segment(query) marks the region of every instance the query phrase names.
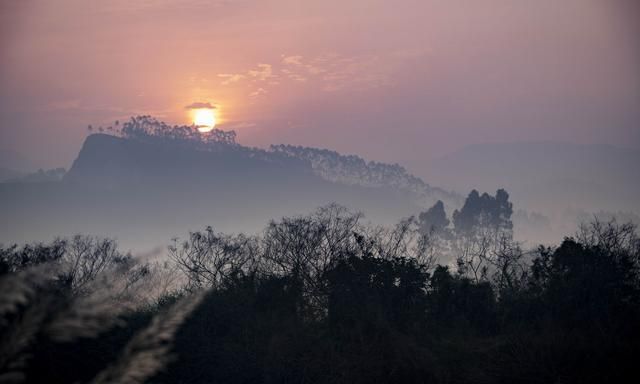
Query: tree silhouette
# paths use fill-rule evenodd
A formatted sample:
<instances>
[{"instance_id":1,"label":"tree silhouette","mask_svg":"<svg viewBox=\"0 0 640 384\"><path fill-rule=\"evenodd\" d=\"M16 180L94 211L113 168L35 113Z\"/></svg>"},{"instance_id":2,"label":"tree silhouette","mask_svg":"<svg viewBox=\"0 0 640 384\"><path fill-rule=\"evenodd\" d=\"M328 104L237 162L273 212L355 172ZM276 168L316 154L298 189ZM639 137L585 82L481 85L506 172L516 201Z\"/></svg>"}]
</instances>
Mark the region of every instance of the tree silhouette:
<instances>
[{"instance_id":1,"label":"tree silhouette","mask_svg":"<svg viewBox=\"0 0 640 384\"><path fill-rule=\"evenodd\" d=\"M439 199L434 205L426 211L419 214L418 218L420 223L420 228L423 233L438 232L442 232L448 227L450 222L446 215L443 202Z\"/></svg>"},{"instance_id":2,"label":"tree silhouette","mask_svg":"<svg viewBox=\"0 0 640 384\"><path fill-rule=\"evenodd\" d=\"M444 224L442 207L438 204L419 220L411 217L388 229L364 223L360 215L337 205L324 206L308 216L286 217L270 223L263 233L255 236L221 234L210 228L190 234L186 241L171 244L169 262L183 274L176 289L148 302L130 293L150 287L143 283L158 278L151 265L137 262L118 250L114 241L80 235L46 244L0 247L0 381L65 383L114 382L218 382L233 383L256 382L366 383L377 382L487 382L623 382L635 373L640 345L640 243L635 225L593 220L556 247L540 247L536 252L525 252L512 242L495 248L482 259L489 267L484 279L425 259L421 224L428 221ZM496 217L507 218L510 206L505 194L493 201ZM471 193L471 201L459 218L465 216L482 195ZM487 233L477 228L470 232L476 235ZM486 221L493 230L497 222Z\"/></svg>"}]
</instances>

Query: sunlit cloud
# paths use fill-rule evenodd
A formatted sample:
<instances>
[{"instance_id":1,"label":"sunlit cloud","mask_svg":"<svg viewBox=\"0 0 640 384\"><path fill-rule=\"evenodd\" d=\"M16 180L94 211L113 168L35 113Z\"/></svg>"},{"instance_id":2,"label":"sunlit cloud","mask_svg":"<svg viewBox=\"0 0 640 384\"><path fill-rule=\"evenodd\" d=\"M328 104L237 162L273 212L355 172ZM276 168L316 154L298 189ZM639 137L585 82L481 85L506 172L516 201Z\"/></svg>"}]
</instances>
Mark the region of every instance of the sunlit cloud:
<instances>
[{"instance_id":1,"label":"sunlit cloud","mask_svg":"<svg viewBox=\"0 0 640 384\"><path fill-rule=\"evenodd\" d=\"M210 103L208 102L194 102L184 107L189 110L195 109L215 109L216 107Z\"/></svg>"},{"instance_id":2,"label":"sunlit cloud","mask_svg":"<svg viewBox=\"0 0 640 384\"><path fill-rule=\"evenodd\" d=\"M281 71L287 78L295 82L302 82L313 81L323 90L327 92L334 92L342 89L365 90L391 84L394 71L395 64L401 61L401 57L392 53L383 60L377 56L345 56L335 53L328 53L305 59L300 55L283 56L282 62L285 67ZM382 62L394 64L384 66L379 64Z\"/></svg>"},{"instance_id":3,"label":"sunlit cloud","mask_svg":"<svg viewBox=\"0 0 640 384\"><path fill-rule=\"evenodd\" d=\"M269 79L273 77L272 65L268 64L266 64L260 63L262 64L258 64L258 69L254 70L250 70L248 71L248 75L257 79L257 80L264 81Z\"/></svg>"},{"instance_id":4,"label":"sunlit cloud","mask_svg":"<svg viewBox=\"0 0 640 384\"><path fill-rule=\"evenodd\" d=\"M244 81L250 81L250 83L259 83L261 86L253 90L247 95L254 97L266 93L266 87L279 85L278 76L274 72L273 66L271 64L263 63L259 63L254 69L250 69L243 73L221 73L217 75L220 78L225 79L219 83L224 86L229 86L241 83Z\"/></svg>"},{"instance_id":5,"label":"sunlit cloud","mask_svg":"<svg viewBox=\"0 0 640 384\"><path fill-rule=\"evenodd\" d=\"M290 73L289 78L295 81L302 82L306 82L307 80L307 78L301 75L297 74L291 74Z\"/></svg>"},{"instance_id":6,"label":"sunlit cloud","mask_svg":"<svg viewBox=\"0 0 640 384\"><path fill-rule=\"evenodd\" d=\"M245 78L245 76L241 74L218 74L217 76L221 78L226 79L220 83L223 85L229 85L229 84L237 82Z\"/></svg>"},{"instance_id":7,"label":"sunlit cloud","mask_svg":"<svg viewBox=\"0 0 640 384\"><path fill-rule=\"evenodd\" d=\"M282 63L286 65L302 65L301 60L302 60L302 56L298 55L286 56L283 55Z\"/></svg>"},{"instance_id":8,"label":"sunlit cloud","mask_svg":"<svg viewBox=\"0 0 640 384\"><path fill-rule=\"evenodd\" d=\"M251 83L259 83L259 86L250 90L248 96L255 97L267 93L268 88L280 85L280 80L288 81L292 84L307 84L311 87L327 92L334 92L347 89L356 91L377 88L392 84L396 66L404 60L405 56L390 52L388 57L372 56L347 56L336 53L326 53L306 58L299 54L281 55L280 61L274 64L264 63L257 64L255 68L242 73L223 73L216 75L223 80L220 84L224 86L229 86L250 80Z\"/></svg>"},{"instance_id":9,"label":"sunlit cloud","mask_svg":"<svg viewBox=\"0 0 640 384\"><path fill-rule=\"evenodd\" d=\"M257 124L255 122L245 121L237 121L239 122L234 122L225 124L225 129L230 130L239 130L256 127Z\"/></svg>"},{"instance_id":10,"label":"sunlit cloud","mask_svg":"<svg viewBox=\"0 0 640 384\"><path fill-rule=\"evenodd\" d=\"M254 91L249 94L250 97L256 97L267 93L267 91L263 88L258 88L258 89Z\"/></svg>"}]
</instances>

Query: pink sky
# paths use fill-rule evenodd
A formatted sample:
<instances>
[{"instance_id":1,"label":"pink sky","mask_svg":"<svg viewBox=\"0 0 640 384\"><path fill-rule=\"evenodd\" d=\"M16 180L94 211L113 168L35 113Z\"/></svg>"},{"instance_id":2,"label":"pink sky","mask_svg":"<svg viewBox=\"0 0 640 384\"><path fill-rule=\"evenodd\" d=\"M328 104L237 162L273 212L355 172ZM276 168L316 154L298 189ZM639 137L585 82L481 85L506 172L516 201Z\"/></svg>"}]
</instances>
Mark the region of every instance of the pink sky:
<instances>
[{"instance_id":1,"label":"pink sky","mask_svg":"<svg viewBox=\"0 0 640 384\"><path fill-rule=\"evenodd\" d=\"M377 160L397 162L419 174L419 164L468 144L491 141L546 140L615 144L640 149L640 8L634 0L439 1L413 0L299 1L269 0L161 1L7 0L0 2L0 148L17 150L47 166L69 166L85 137L87 124L102 125L137 114L152 114L173 124L190 124L185 106L197 102L216 104L221 129L235 129L242 144L264 146L276 142L331 148Z\"/></svg>"}]
</instances>

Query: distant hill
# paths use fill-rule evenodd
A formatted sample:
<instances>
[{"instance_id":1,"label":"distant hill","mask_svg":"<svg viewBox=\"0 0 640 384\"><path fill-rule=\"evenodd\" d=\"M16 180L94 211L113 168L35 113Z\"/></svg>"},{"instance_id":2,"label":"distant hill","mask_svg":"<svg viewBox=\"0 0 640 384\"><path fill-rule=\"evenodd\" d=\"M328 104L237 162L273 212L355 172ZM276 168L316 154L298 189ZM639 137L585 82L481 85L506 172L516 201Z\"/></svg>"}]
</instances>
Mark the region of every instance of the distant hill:
<instances>
[{"instance_id":1,"label":"distant hill","mask_svg":"<svg viewBox=\"0 0 640 384\"><path fill-rule=\"evenodd\" d=\"M334 202L365 213L368 219L390 224L404 216L416 214L440 198L454 205L458 197L428 185L407 173L401 166L366 162L354 156L346 157L333 152L308 148L280 146L267 150L246 147L235 143L235 136L228 132L216 131L204 136L189 127L170 127L148 117L139 117L126 124L116 135L96 134L88 136L72 166L60 182L31 184L22 182L0 184L0 209L6 213L0 224L1 242L43 239L79 232L118 237L126 246L140 249L166 245L173 236L185 236L188 231L211 225L219 230L252 232L261 229L268 220L286 215L307 213L318 206ZM330 154L332 164L320 167L308 157L313 153Z\"/></svg>"},{"instance_id":2,"label":"distant hill","mask_svg":"<svg viewBox=\"0 0 640 384\"><path fill-rule=\"evenodd\" d=\"M555 142L516 142L512 143L496 143L472 145L433 161L422 170L421 175L439 186L462 192L475 188L490 191L502 186L508 190L516 207L542 213L552 218L556 230L572 231L571 226L577 220L596 212L631 212L640 213L640 180L638 176L640 164L640 151L606 145L583 145Z\"/></svg>"},{"instance_id":3,"label":"distant hill","mask_svg":"<svg viewBox=\"0 0 640 384\"><path fill-rule=\"evenodd\" d=\"M11 183L37 183L57 181L61 181L66 171L64 168L57 168L46 170L40 169L35 172L25 174L23 173L10 171L4 174L2 169L0 169L0 182ZM2 178L3 174L7 177Z\"/></svg>"},{"instance_id":4,"label":"distant hill","mask_svg":"<svg viewBox=\"0 0 640 384\"><path fill-rule=\"evenodd\" d=\"M526 204L534 207L538 205L548 206L552 197L557 205L577 207L585 207L596 206L601 209L609 209L640 208L640 179L637 175L640 164L640 151L605 145L583 145L555 142L515 142L472 145L431 162L421 173L438 185L460 191L465 191L471 188L487 189L491 190L498 186L506 187L514 198L523 200Z\"/></svg>"},{"instance_id":5,"label":"distant hill","mask_svg":"<svg viewBox=\"0 0 640 384\"><path fill-rule=\"evenodd\" d=\"M25 175L23 172L16 171L8 168L0 167L0 182L2 182L19 178Z\"/></svg>"},{"instance_id":6,"label":"distant hill","mask_svg":"<svg viewBox=\"0 0 640 384\"><path fill-rule=\"evenodd\" d=\"M355 155L343 155L331 150L288 145L272 145L269 151L282 154L308 162L315 173L326 180L347 185L355 185L375 188L386 187L413 193L427 205L434 201L441 200L447 204L455 207L462 204L463 199L461 195L427 184L421 179L407 172L405 168L397 164L390 164L371 161L367 161Z\"/></svg>"}]
</instances>

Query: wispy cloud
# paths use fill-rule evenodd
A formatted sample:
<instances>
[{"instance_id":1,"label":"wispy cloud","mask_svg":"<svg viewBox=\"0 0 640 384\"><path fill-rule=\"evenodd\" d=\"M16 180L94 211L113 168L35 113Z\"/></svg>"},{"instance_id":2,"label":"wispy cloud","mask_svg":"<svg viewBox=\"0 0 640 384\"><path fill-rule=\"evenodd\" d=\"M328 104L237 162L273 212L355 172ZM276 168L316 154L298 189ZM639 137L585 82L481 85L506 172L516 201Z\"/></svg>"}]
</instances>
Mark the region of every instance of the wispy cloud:
<instances>
[{"instance_id":1,"label":"wispy cloud","mask_svg":"<svg viewBox=\"0 0 640 384\"><path fill-rule=\"evenodd\" d=\"M403 57L396 55L392 52L389 57L381 58L377 56L346 56L335 53L330 53L308 57L297 54L287 55L281 55L280 61L274 64L260 63L253 68L241 73L221 73L216 76L222 79L220 85L228 86L245 82L249 84L255 83L255 87L250 85L249 96L254 97L268 93L268 88L280 85L282 80L289 81L293 84L304 84L326 92L335 92L343 89L362 90L382 87L393 83L393 66L382 65L390 60L401 61Z\"/></svg>"},{"instance_id":2,"label":"wispy cloud","mask_svg":"<svg viewBox=\"0 0 640 384\"><path fill-rule=\"evenodd\" d=\"M311 82L327 92L333 92L343 89L365 90L391 84L393 76L393 66L380 64L387 63L391 60L384 60L377 56L346 56L334 53L329 53L308 58L298 55L282 55L281 64L285 67L280 71L289 79L296 82ZM387 59L392 59L395 57L392 53Z\"/></svg>"},{"instance_id":3,"label":"wispy cloud","mask_svg":"<svg viewBox=\"0 0 640 384\"><path fill-rule=\"evenodd\" d=\"M259 88L249 94L250 97L256 97L267 93L267 91L263 88Z\"/></svg>"},{"instance_id":4,"label":"wispy cloud","mask_svg":"<svg viewBox=\"0 0 640 384\"><path fill-rule=\"evenodd\" d=\"M286 65L302 65L301 60L302 60L302 56L298 55L286 56L283 55L282 63Z\"/></svg>"},{"instance_id":5,"label":"wispy cloud","mask_svg":"<svg viewBox=\"0 0 640 384\"><path fill-rule=\"evenodd\" d=\"M215 106L208 102L194 102L190 104L186 106L185 105L185 109L215 109Z\"/></svg>"},{"instance_id":6,"label":"wispy cloud","mask_svg":"<svg viewBox=\"0 0 640 384\"><path fill-rule=\"evenodd\" d=\"M219 85L228 86L244 82L255 83L256 88L252 88L248 95L251 97L255 97L267 93L266 87L279 85L278 76L274 72L272 64L260 63L253 68L241 73L221 73L216 76L223 79Z\"/></svg>"},{"instance_id":7,"label":"wispy cloud","mask_svg":"<svg viewBox=\"0 0 640 384\"><path fill-rule=\"evenodd\" d=\"M258 63L258 69L248 71L248 75L260 81L265 81L273 77L274 77L272 67L272 66L273 65L260 63L259 65Z\"/></svg>"},{"instance_id":8,"label":"wispy cloud","mask_svg":"<svg viewBox=\"0 0 640 384\"><path fill-rule=\"evenodd\" d=\"M237 82L245 78L245 75L241 74L218 74L217 76L224 79L226 79L221 82L222 85L229 85L229 84Z\"/></svg>"}]
</instances>

